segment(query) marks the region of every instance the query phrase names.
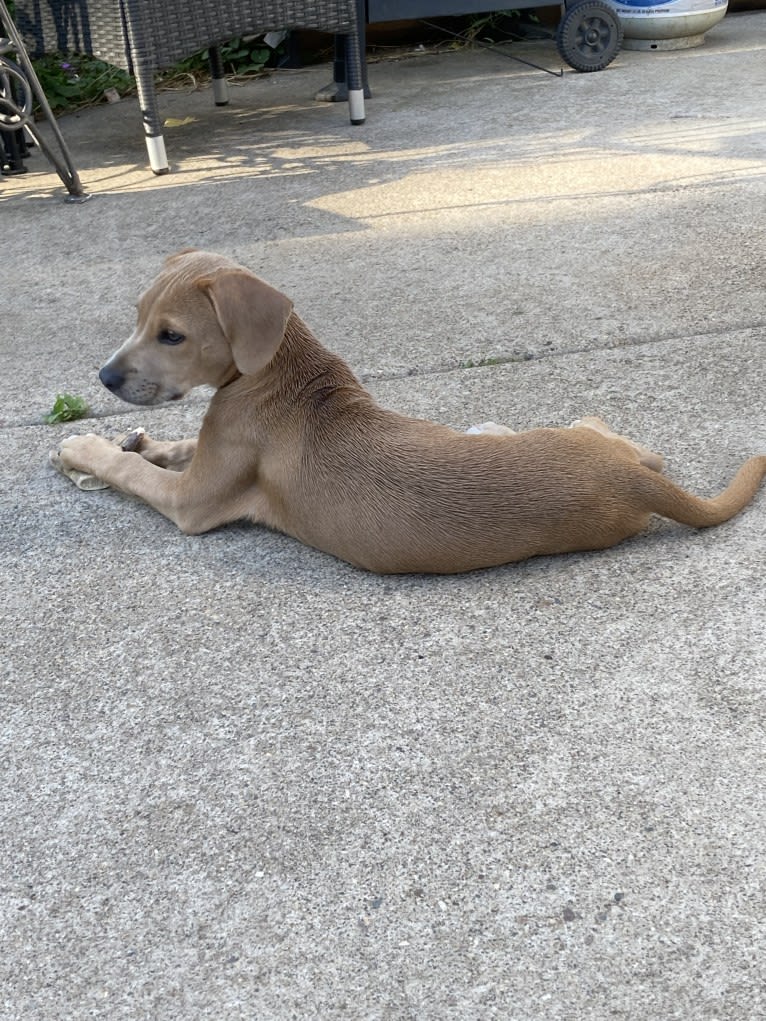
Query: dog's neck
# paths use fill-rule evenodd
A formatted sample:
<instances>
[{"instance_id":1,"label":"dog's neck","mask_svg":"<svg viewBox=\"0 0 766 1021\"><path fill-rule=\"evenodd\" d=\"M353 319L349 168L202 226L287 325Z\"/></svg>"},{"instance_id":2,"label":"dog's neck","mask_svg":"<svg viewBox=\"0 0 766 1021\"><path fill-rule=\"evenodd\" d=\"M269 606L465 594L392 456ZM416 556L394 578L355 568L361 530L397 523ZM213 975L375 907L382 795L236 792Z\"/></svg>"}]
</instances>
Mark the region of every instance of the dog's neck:
<instances>
[{"instance_id":1,"label":"dog's neck","mask_svg":"<svg viewBox=\"0 0 766 1021\"><path fill-rule=\"evenodd\" d=\"M340 387L363 391L361 385L345 362L321 344L297 314L293 312L289 318L281 345L265 372L278 379L282 388L288 388L296 394L305 393L315 388Z\"/></svg>"},{"instance_id":2,"label":"dog's neck","mask_svg":"<svg viewBox=\"0 0 766 1021\"><path fill-rule=\"evenodd\" d=\"M305 408L309 405L326 409L331 401L334 408L372 408L375 402L344 361L323 346L297 314L291 313L280 346L266 367L255 375L243 375L233 365L230 374L218 388L214 403L218 407L230 400L255 399L259 412L259 424L262 434L267 430L269 416L276 413L280 416L288 409Z\"/></svg>"},{"instance_id":3,"label":"dog's neck","mask_svg":"<svg viewBox=\"0 0 766 1021\"><path fill-rule=\"evenodd\" d=\"M233 362L229 372L218 385L216 389L219 390L223 390L241 378L242 374Z\"/></svg>"}]
</instances>

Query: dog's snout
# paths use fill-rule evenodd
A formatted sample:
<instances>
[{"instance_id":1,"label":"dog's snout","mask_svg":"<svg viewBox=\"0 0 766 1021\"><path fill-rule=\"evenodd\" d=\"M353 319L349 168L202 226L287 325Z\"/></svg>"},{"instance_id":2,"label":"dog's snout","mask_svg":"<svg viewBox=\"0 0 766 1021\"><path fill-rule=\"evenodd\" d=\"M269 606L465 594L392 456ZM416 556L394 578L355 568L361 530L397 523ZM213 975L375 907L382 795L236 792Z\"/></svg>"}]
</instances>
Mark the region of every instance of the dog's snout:
<instances>
[{"instance_id":1,"label":"dog's snout","mask_svg":"<svg viewBox=\"0 0 766 1021\"><path fill-rule=\"evenodd\" d=\"M125 375L106 364L99 372L99 379L106 388L115 393L124 385L125 379Z\"/></svg>"}]
</instances>

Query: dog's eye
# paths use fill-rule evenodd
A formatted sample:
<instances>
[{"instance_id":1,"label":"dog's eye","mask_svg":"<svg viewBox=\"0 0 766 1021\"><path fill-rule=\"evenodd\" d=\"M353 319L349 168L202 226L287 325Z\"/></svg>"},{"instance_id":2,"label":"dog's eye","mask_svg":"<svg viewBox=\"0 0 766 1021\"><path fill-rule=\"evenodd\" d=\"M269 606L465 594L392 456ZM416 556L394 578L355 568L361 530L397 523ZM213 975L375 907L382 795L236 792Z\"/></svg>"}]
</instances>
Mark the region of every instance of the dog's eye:
<instances>
[{"instance_id":1,"label":"dog's eye","mask_svg":"<svg viewBox=\"0 0 766 1021\"><path fill-rule=\"evenodd\" d=\"M157 336L157 339L160 343L168 345L175 345L179 344L185 340L184 335L169 329L161 329Z\"/></svg>"}]
</instances>

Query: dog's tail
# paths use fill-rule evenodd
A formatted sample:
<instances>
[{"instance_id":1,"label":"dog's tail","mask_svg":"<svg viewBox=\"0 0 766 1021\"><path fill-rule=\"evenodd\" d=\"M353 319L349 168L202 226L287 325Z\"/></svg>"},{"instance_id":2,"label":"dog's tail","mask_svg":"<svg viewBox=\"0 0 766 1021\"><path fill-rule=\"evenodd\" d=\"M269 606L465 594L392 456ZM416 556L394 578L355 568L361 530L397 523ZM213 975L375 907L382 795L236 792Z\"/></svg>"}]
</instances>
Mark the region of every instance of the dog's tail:
<instances>
[{"instance_id":1,"label":"dog's tail","mask_svg":"<svg viewBox=\"0 0 766 1021\"><path fill-rule=\"evenodd\" d=\"M751 458L743 464L728 487L716 497L707 499L698 497L684 490L665 477L647 469L643 479L642 490L647 510L694 528L703 528L721 524L736 515L753 499L766 475L766 454Z\"/></svg>"}]
</instances>

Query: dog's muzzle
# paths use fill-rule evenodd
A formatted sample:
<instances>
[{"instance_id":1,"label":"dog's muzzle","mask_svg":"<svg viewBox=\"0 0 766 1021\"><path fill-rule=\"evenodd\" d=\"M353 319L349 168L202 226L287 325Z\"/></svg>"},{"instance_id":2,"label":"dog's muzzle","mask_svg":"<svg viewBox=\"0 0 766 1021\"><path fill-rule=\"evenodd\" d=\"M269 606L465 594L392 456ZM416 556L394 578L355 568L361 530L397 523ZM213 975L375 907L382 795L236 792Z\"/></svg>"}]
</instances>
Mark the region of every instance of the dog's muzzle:
<instances>
[{"instance_id":1,"label":"dog's muzzle","mask_svg":"<svg viewBox=\"0 0 766 1021\"><path fill-rule=\"evenodd\" d=\"M99 371L99 379L106 388L116 396L130 404L149 406L177 400L184 396L184 392L176 388L170 389L164 387L159 384L131 374L126 374L112 367L108 363Z\"/></svg>"}]
</instances>

